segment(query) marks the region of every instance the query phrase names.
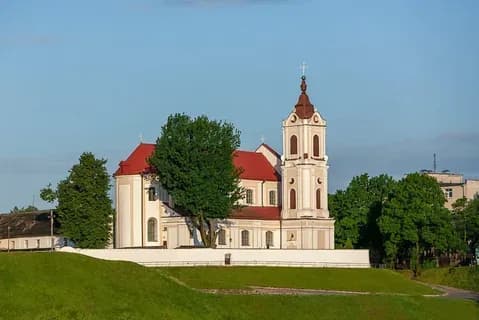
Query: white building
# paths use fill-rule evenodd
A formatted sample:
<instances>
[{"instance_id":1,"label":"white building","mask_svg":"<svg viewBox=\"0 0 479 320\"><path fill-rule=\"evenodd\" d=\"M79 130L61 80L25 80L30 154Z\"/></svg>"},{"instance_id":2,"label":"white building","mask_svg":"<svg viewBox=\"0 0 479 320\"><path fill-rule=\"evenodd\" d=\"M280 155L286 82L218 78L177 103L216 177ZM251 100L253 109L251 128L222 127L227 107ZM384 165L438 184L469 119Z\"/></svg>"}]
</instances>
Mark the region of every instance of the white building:
<instances>
[{"instance_id":1,"label":"white building","mask_svg":"<svg viewBox=\"0 0 479 320\"><path fill-rule=\"evenodd\" d=\"M241 184L246 190L245 198L241 201L246 207L231 213L230 219L220 222L217 240L217 248L262 248L285 249L334 249L334 220L329 217L328 204L328 170L326 150L326 121L312 105L306 92L307 84L302 76L301 92L297 103L292 111L282 123L283 141L283 156L264 143L254 151L235 151L234 164L242 169ZM153 152L156 145L140 143L125 161L121 161L115 175L116 201L115 248L148 247L160 247L173 248L200 245L198 233L190 228L186 219L174 211L174 202L168 194L154 179L154 171L146 161Z\"/></svg>"},{"instance_id":2,"label":"white building","mask_svg":"<svg viewBox=\"0 0 479 320\"><path fill-rule=\"evenodd\" d=\"M53 227L53 237L51 233L50 209L31 212L6 214L0 214L0 251L33 250L42 250L49 249L53 246L55 248L61 247L67 244L67 240L58 233L58 224L55 220Z\"/></svg>"}]
</instances>

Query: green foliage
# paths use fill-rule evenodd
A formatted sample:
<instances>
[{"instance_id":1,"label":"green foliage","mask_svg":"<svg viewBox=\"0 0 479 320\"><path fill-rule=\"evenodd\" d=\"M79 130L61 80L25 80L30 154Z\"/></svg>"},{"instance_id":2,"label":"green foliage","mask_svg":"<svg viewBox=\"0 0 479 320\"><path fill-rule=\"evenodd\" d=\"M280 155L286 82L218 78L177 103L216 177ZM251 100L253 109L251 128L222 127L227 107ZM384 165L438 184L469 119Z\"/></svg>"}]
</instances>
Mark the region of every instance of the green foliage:
<instances>
[{"instance_id":1,"label":"green foliage","mask_svg":"<svg viewBox=\"0 0 479 320\"><path fill-rule=\"evenodd\" d=\"M418 279L421 281L438 284L475 291L479 292L479 266L473 267L464 267L444 268L440 268L430 269L423 271Z\"/></svg>"},{"instance_id":2,"label":"green foliage","mask_svg":"<svg viewBox=\"0 0 479 320\"><path fill-rule=\"evenodd\" d=\"M335 238L337 247L342 248L354 247L355 248L369 248L375 256L373 260L380 260L383 252L382 241L380 232L376 222L381 214L384 201L396 184L392 177L385 174L370 178L367 173L353 178L345 191L339 191L329 197L329 208L332 216L336 219L335 228Z\"/></svg>"},{"instance_id":3,"label":"green foliage","mask_svg":"<svg viewBox=\"0 0 479 320\"><path fill-rule=\"evenodd\" d=\"M46 253L5 254L0 254L0 320L14 319L18 320L35 319L75 320L84 319L94 320L143 319L196 319L200 320L233 319L309 319L341 320L352 319L405 319L477 319L479 315L479 305L470 301L393 294L313 296L273 295L213 295L186 288L171 280L163 269L147 268L132 263L99 260L76 254ZM312 274L319 269L297 268L294 272L284 268L248 269L250 274L270 275L278 281L289 279L294 284L294 274L300 275L305 271ZM350 290L354 289L356 281L365 278L373 285L375 275L372 270L351 270ZM236 268L218 268L207 273L211 278L215 278L214 270L221 271L220 279L236 279ZM397 280L386 282L390 284L388 292L404 292L399 282L411 288L411 282ZM339 274L331 273L325 268L325 273L318 277L333 283ZM204 268L190 268L199 272ZM287 272L288 277L282 277L282 272ZM342 269L345 274L350 270ZM270 282L268 277L263 283Z\"/></svg>"},{"instance_id":4,"label":"green foliage","mask_svg":"<svg viewBox=\"0 0 479 320\"><path fill-rule=\"evenodd\" d=\"M13 206L15 207L10 210L10 213L19 213L30 212L37 211L38 209L38 208L32 205L30 205L26 207L21 207Z\"/></svg>"},{"instance_id":5,"label":"green foliage","mask_svg":"<svg viewBox=\"0 0 479 320\"><path fill-rule=\"evenodd\" d=\"M167 122L162 128L161 136L157 140L155 151L150 160L150 164L156 169L160 183L174 199L175 208L190 219L192 223L200 232L203 244L208 247L214 247L216 240L216 220L227 218L236 202L242 197L242 190L239 186L239 173L233 163L233 154L240 144L239 133L232 124L211 120L204 116L193 118L183 114L170 115Z\"/></svg>"},{"instance_id":6,"label":"green foliage","mask_svg":"<svg viewBox=\"0 0 479 320\"><path fill-rule=\"evenodd\" d=\"M420 260L424 252L432 252L436 254L451 248L457 243L449 212L444 206L445 199L443 193L435 179L426 175L415 173L407 176L398 183L385 203L382 214L378 221L379 228L385 241L385 252L389 262L394 265L396 261L410 260L415 272L419 272Z\"/></svg>"},{"instance_id":7,"label":"green foliage","mask_svg":"<svg viewBox=\"0 0 479 320\"><path fill-rule=\"evenodd\" d=\"M108 194L110 186L110 178L105 166L107 160L101 159L96 159L92 153L84 153L80 156L79 163L73 166L67 178L59 182L56 190L51 189L51 185L41 190L41 197L46 201L53 202L56 198L58 202L57 212L62 234L73 241L75 245L81 248L103 248L110 242L112 217L114 213L111 201Z\"/></svg>"},{"instance_id":8,"label":"green foliage","mask_svg":"<svg viewBox=\"0 0 479 320\"><path fill-rule=\"evenodd\" d=\"M453 209L452 211L454 224L457 232L461 239L461 243L464 248L467 248L468 253L474 253L474 249L479 245L479 197L472 200L468 200L465 198L461 198L456 201L453 205Z\"/></svg>"}]
</instances>

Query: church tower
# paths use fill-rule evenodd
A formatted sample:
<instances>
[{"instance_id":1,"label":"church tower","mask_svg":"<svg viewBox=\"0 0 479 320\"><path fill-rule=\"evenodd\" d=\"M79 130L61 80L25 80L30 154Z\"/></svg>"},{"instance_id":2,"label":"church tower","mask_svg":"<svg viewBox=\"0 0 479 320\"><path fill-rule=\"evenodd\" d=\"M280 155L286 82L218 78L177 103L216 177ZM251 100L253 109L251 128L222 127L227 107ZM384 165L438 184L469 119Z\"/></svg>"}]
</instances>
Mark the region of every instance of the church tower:
<instances>
[{"instance_id":1,"label":"church tower","mask_svg":"<svg viewBox=\"0 0 479 320\"><path fill-rule=\"evenodd\" d=\"M329 218L328 201L328 168L326 150L326 122L312 104L306 92L307 90L306 78L303 74L300 87L301 91L297 103L292 111L282 124L283 137L282 176L282 210L281 217L286 231L286 247L292 248L329 249L334 249L334 220Z\"/></svg>"}]
</instances>

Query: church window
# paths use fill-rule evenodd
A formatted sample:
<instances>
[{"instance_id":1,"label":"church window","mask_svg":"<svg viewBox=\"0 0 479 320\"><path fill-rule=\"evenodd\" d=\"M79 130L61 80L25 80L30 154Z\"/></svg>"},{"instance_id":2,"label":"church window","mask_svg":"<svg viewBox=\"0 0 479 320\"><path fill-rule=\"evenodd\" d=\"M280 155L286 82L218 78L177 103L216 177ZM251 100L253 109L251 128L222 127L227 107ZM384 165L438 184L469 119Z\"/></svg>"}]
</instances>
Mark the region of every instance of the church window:
<instances>
[{"instance_id":1,"label":"church window","mask_svg":"<svg viewBox=\"0 0 479 320\"><path fill-rule=\"evenodd\" d=\"M313 140L313 156L315 157L319 157L320 152L319 151L319 137L318 135L314 135Z\"/></svg>"},{"instance_id":2,"label":"church window","mask_svg":"<svg viewBox=\"0 0 479 320\"><path fill-rule=\"evenodd\" d=\"M220 229L218 233L218 245L226 245L226 233L225 229Z\"/></svg>"},{"instance_id":3,"label":"church window","mask_svg":"<svg viewBox=\"0 0 479 320\"><path fill-rule=\"evenodd\" d=\"M152 187L148 188L148 200L151 201L155 201L156 195L156 191L155 187Z\"/></svg>"},{"instance_id":4,"label":"church window","mask_svg":"<svg viewBox=\"0 0 479 320\"><path fill-rule=\"evenodd\" d=\"M244 246L249 246L249 231L247 230L242 230L241 233L241 245Z\"/></svg>"},{"instance_id":5,"label":"church window","mask_svg":"<svg viewBox=\"0 0 479 320\"><path fill-rule=\"evenodd\" d=\"M294 135L292 135L290 139L290 154L292 155L296 155L298 153L297 146L297 137Z\"/></svg>"},{"instance_id":6,"label":"church window","mask_svg":"<svg viewBox=\"0 0 479 320\"><path fill-rule=\"evenodd\" d=\"M249 204L253 204L253 190L251 189L247 189L246 192L246 203Z\"/></svg>"},{"instance_id":7,"label":"church window","mask_svg":"<svg viewBox=\"0 0 479 320\"><path fill-rule=\"evenodd\" d=\"M268 248L273 246L273 232L271 231L267 231L266 234L266 247Z\"/></svg>"},{"instance_id":8,"label":"church window","mask_svg":"<svg viewBox=\"0 0 479 320\"><path fill-rule=\"evenodd\" d=\"M148 236L148 240L149 242L153 242L158 241L157 238L157 220L154 218L150 218L148 221L147 232Z\"/></svg>"},{"instance_id":9,"label":"church window","mask_svg":"<svg viewBox=\"0 0 479 320\"><path fill-rule=\"evenodd\" d=\"M321 209L321 193L320 189L317 189L316 192L316 209Z\"/></svg>"},{"instance_id":10,"label":"church window","mask_svg":"<svg viewBox=\"0 0 479 320\"><path fill-rule=\"evenodd\" d=\"M274 206L275 204L276 206L276 191L274 190L270 190L269 193L269 204Z\"/></svg>"},{"instance_id":11,"label":"church window","mask_svg":"<svg viewBox=\"0 0 479 320\"><path fill-rule=\"evenodd\" d=\"M296 193L295 189L291 189L290 192L290 209L296 209Z\"/></svg>"}]
</instances>

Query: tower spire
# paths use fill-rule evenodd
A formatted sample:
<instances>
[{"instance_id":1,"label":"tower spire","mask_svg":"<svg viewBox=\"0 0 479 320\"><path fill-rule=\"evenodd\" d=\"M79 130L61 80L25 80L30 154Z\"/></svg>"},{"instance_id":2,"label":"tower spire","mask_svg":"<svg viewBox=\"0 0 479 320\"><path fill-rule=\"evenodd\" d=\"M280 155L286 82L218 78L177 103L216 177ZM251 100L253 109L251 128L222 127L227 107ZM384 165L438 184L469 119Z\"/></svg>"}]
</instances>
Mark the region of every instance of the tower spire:
<instances>
[{"instance_id":1,"label":"tower spire","mask_svg":"<svg viewBox=\"0 0 479 320\"><path fill-rule=\"evenodd\" d=\"M309 119L314 113L314 106L312 105L306 92L307 88L306 77L307 76L303 75L301 77L301 86L300 84L301 93L295 106L295 112L298 116L299 118L304 119Z\"/></svg>"}]
</instances>

